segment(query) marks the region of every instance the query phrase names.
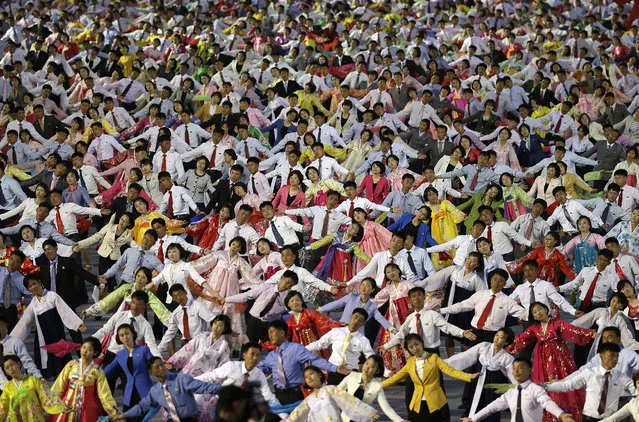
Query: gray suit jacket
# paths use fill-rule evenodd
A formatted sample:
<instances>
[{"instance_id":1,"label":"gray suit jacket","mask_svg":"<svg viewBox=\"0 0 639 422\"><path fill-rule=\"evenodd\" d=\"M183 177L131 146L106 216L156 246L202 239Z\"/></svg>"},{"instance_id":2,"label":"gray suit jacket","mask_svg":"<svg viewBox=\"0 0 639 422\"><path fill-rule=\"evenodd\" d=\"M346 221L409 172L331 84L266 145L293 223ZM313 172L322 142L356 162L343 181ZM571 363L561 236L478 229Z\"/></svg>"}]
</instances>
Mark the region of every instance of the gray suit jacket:
<instances>
[{"instance_id":1,"label":"gray suit jacket","mask_svg":"<svg viewBox=\"0 0 639 422\"><path fill-rule=\"evenodd\" d=\"M452 151L454 147L454 145L450 138L447 138L444 144L444 147L440 153L438 147L438 140L433 140L427 144L428 148L428 153L430 160L430 165L434 166L439 160L442 156L447 155L452 155Z\"/></svg>"},{"instance_id":2,"label":"gray suit jacket","mask_svg":"<svg viewBox=\"0 0 639 422\"><path fill-rule=\"evenodd\" d=\"M622 104L616 104L612 107L607 107L607 106L602 109L602 114L597 121L605 126L607 124L614 125L620 122L626 118L630 114L626 106Z\"/></svg>"},{"instance_id":3,"label":"gray suit jacket","mask_svg":"<svg viewBox=\"0 0 639 422\"><path fill-rule=\"evenodd\" d=\"M610 148L608 148L607 141L598 141L592 148L585 152L584 157L590 157L596 153L596 160L600 162L600 166L602 170L607 170L611 171L615 169L616 164L624 160L626 156L625 149L620 145L616 143Z\"/></svg>"},{"instance_id":4,"label":"gray suit jacket","mask_svg":"<svg viewBox=\"0 0 639 422\"><path fill-rule=\"evenodd\" d=\"M403 84L399 87L394 87L390 89L390 94L395 106L396 110L402 110L406 105L410 99L408 95L408 89L409 87L405 84Z\"/></svg>"},{"instance_id":5,"label":"gray suit jacket","mask_svg":"<svg viewBox=\"0 0 639 422\"><path fill-rule=\"evenodd\" d=\"M419 153L428 154L429 150L429 145L432 141L432 137L428 131L424 132L420 136L419 129L415 128L407 132L401 133L399 136L412 148L418 151Z\"/></svg>"}]
</instances>

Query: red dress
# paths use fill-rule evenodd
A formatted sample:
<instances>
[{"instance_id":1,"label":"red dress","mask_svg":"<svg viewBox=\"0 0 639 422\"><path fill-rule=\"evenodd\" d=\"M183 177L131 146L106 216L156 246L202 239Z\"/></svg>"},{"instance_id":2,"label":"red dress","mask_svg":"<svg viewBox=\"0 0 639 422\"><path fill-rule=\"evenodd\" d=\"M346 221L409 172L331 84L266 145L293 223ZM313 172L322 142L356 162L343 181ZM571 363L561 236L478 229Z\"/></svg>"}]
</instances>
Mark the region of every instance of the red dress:
<instances>
[{"instance_id":1,"label":"red dress","mask_svg":"<svg viewBox=\"0 0 639 422\"><path fill-rule=\"evenodd\" d=\"M551 320L544 331L541 324L534 325L517 335L514 343L506 349L509 353L514 354L520 352L530 344L536 341L533 359L532 381L538 384L561 380L577 370L573 356L565 339L579 345L587 345L597 331L576 327L562 320ZM584 389L563 393L548 393L551 399L556 403L566 412L572 414L576 420L582 420L582 411L585 401L585 394ZM544 410L542 422L553 422L559 420Z\"/></svg>"},{"instance_id":2,"label":"red dress","mask_svg":"<svg viewBox=\"0 0 639 422\"><path fill-rule=\"evenodd\" d=\"M219 233L226 223L228 221L225 221L220 224L219 213L212 215L206 217L194 224L189 225L185 230L188 235L195 238L200 238L197 244L200 248L211 249L219 237Z\"/></svg>"},{"instance_id":3,"label":"red dress","mask_svg":"<svg viewBox=\"0 0 639 422\"><path fill-rule=\"evenodd\" d=\"M20 274L27 275L33 274L40 271L40 267L31 262L27 256L23 262L19 270ZM19 249L13 246L6 247L5 253L0 253L0 266L6 266L8 260L14 251Z\"/></svg>"},{"instance_id":4,"label":"red dress","mask_svg":"<svg viewBox=\"0 0 639 422\"><path fill-rule=\"evenodd\" d=\"M288 330L287 336L290 341L301 344L305 346L317 340L332 329L344 325L340 322L334 321L330 317L315 310L306 308L300 314L299 320L293 315L287 320ZM319 352L324 359L328 359L331 356L327 348Z\"/></svg>"},{"instance_id":5,"label":"red dress","mask_svg":"<svg viewBox=\"0 0 639 422\"><path fill-rule=\"evenodd\" d=\"M522 270L524 262L531 259L536 261L539 266L539 273L538 277L551 283L556 287L558 286L558 279L559 269L570 280L574 279L577 275L569 265L564 255L556 249L547 257L544 247L538 247L525 256L507 265L507 269L512 273L517 273Z\"/></svg>"}]
</instances>

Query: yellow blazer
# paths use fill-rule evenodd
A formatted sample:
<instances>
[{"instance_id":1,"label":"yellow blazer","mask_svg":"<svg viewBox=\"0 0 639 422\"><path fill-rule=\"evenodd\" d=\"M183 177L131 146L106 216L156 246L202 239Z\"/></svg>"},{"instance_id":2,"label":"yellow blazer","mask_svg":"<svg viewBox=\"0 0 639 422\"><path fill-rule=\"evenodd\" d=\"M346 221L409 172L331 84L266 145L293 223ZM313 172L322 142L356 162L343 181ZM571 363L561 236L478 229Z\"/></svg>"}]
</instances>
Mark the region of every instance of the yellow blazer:
<instances>
[{"instance_id":1,"label":"yellow blazer","mask_svg":"<svg viewBox=\"0 0 639 422\"><path fill-rule=\"evenodd\" d=\"M423 379L418 378L416 367L416 359L414 356L408 359L407 363L401 370L391 377L381 383L383 388L391 386L404 380L409 376L414 384L415 389L409 407L414 412L419 413L421 408L422 401L422 397L425 397L429 412L432 413L442 408L447 402L446 396L440 385L440 370L450 376L467 382L471 382L471 374L460 371L453 368L446 363L436 354L430 354L426 359L424 364Z\"/></svg>"}]
</instances>

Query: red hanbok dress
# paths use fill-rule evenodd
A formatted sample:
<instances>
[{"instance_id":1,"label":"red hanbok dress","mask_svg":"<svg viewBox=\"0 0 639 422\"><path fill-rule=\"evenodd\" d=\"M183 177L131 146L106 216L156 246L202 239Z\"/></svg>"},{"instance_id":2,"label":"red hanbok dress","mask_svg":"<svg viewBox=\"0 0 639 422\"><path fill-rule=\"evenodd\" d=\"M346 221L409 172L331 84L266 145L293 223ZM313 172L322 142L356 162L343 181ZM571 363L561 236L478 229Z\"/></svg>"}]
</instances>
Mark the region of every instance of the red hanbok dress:
<instances>
[{"instance_id":1,"label":"red hanbok dress","mask_svg":"<svg viewBox=\"0 0 639 422\"><path fill-rule=\"evenodd\" d=\"M532 381L539 384L561 380L577 370L573 356L567 344L566 339L578 345L587 345L594 337L597 331L577 327L561 320L551 320L545 330L540 323L530 327L523 332L517 335L514 343L506 349L509 353L514 354L520 352L530 344L536 341L533 358ZM577 420L582 420L582 411L585 401L585 394L584 389L562 393L548 393L551 399L556 403L566 412L571 414ZM554 422L559 420L544 410L542 422Z\"/></svg>"},{"instance_id":2,"label":"red hanbok dress","mask_svg":"<svg viewBox=\"0 0 639 422\"><path fill-rule=\"evenodd\" d=\"M538 277L551 283L556 287L558 286L558 276L560 270L570 280L574 279L577 275L569 265L564 255L555 248L550 255L547 255L544 247L538 247L525 256L507 265L507 268L510 273L519 273L523 268L523 263L530 259L535 260L539 266L539 273Z\"/></svg>"},{"instance_id":3,"label":"red hanbok dress","mask_svg":"<svg viewBox=\"0 0 639 422\"><path fill-rule=\"evenodd\" d=\"M194 224L189 225L185 230L188 235L194 238L198 238L199 240L197 244L200 248L211 249L217 240L222 229L227 222L227 221L220 222L219 213L212 215L206 217Z\"/></svg>"},{"instance_id":4,"label":"red hanbok dress","mask_svg":"<svg viewBox=\"0 0 639 422\"><path fill-rule=\"evenodd\" d=\"M315 310L307 308L300 313L298 318L293 314L286 322L288 326L288 330L287 337L290 341L301 344L305 346L317 340L332 329L343 325L341 322L335 321L326 315ZM318 353L325 359L330 358L330 353L328 349L324 349Z\"/></svg>"},{"instance_id":5,"label":"red hanbok dress","mask_svg":"<svg viewBox=\"0 0 639 422\"><path fill-rule=\"evenodd\" d=\"M36 265L27 257L23 262L20 268L19 272L24 275L29 275L34 273L39 272L40 268ZM10 246L5 248L5 252L0 252L0 266L6 266L8 260L14 251L19 250L14 246Z\"/></svg>"}]
</instances>

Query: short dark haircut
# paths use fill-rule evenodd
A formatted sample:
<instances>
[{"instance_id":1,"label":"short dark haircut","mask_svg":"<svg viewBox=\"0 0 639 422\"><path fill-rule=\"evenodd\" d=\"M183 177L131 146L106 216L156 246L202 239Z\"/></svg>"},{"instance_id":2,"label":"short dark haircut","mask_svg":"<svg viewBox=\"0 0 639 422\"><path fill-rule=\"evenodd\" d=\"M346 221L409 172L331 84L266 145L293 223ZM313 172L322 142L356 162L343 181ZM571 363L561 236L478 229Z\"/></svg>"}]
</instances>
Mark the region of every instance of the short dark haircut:
<instances>
[{"instance_id":1,"label":"short dark haircut","mask_svg":"<svg viewBox=\"0 0 639 422\"><path fill-rule=\"evenodd\" d=\"M610 342L605 342L607 343L601 343L598 348L598 353L602 353L609 352L618 353L622 350L618 344Z\"/></svg>"},{"instance_id":2,"label":"short dark haircut","mask_svg":"<svg viewBox=\"0 0 639 422\"><path fill-rule=\"evenodd\" d=\"M530 369L533 367L532 362L528 357L523 356L519 356L514 359L513 364L517 362L521 362L527 364Z\"/></svg>"},{"instance_id":3,"label":"short dark haircut","mask_svg":"<svg viewBox=\"0 0 639 422\"><path fill-rule=\"evenodd\" d=\"M364 320L368 320L368 312L362 308L355 308L352 313L351 315L358 313L364 317Z\"/></svg>"},{"instance_id":4,"label":"short dark haircut","mask_svg":"<svg viewBox=\"0 0 639 422\"><path fill-rule=\"evenodd\" d=\"M127 323L126 323L119 325L116 331L116 343L120 345L122 344L121 340L119 338L119 333L121 329L129 329L132 334L134 344L137 338L137 334L134 327Z\"/></svg>"},{"instance_id":5,"label":"short dark haircut","mask_svg":"<svg viewBox=\"0 0 639 422\"><path fill-rule=\"evenodd\" d=\"M273 320L275 321L271 321L268 325L268 329L273 328L274 328L285 333L288 331L288 326L285 321L279 320Z\"/></svg>"},{"instance_id":6,"label":"short dark haircut","mask_svg":"<svg viewBox=\"0 0 639 422\"><path fill-rule=\"evenodd\" d=\"M131 294L131 300L135 299L138 300L142 301L146 304L148 304L149 300L149 298L148 294L144 291L136 291Z\"/></svg>"},{"instance_id":7,"label":"short dark haircut","mask_svg":"<svg viewBox=\"0 0 639 422\"><path fill-rule=\"evenodd\" d=\"M258 349L261 353L262 347L259 343L255 342L248 342L243 345L242 345L241 349L240 356L244 356L242 355L247 352L252 348Z\"/></svg>"},{"instance_id":8,"label":"short dark haircut","mask_svg":"<svg viewBox=\"0 0 639 422\"><path fill-rule=\"evenodd\" d=\"M176 292L181 291L187 292L186 291L186 290L182 284L178 283L176 283L170 287L168 292L170 296L171 295Z\"/></svg>"}]
</instances>

